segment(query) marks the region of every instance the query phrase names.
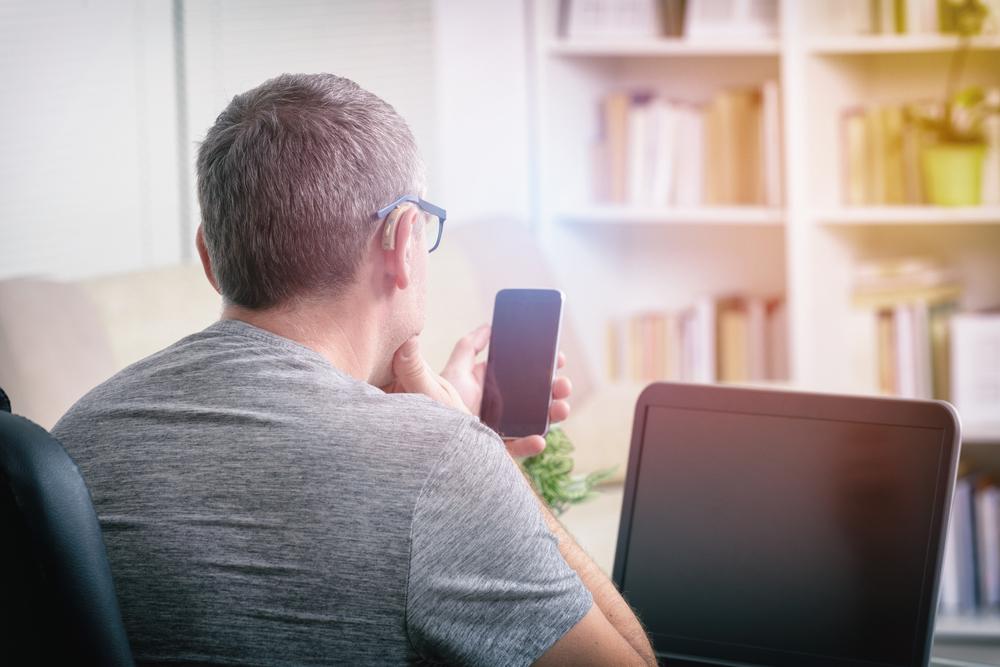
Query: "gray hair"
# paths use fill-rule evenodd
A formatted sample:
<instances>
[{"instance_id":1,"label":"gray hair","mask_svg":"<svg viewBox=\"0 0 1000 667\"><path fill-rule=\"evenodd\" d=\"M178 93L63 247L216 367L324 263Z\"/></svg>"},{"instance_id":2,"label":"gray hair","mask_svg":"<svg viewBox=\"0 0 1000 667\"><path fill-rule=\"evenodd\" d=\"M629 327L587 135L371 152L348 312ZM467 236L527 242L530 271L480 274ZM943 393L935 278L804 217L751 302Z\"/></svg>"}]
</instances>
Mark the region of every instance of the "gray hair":
<instances>
[{"instance_id":1,"label":"gray hair","mask_svg":"<svg viewBox=\"0 0 1000 667\"><path fill-rule=\"evenodd\" d=\"M425 180L424 167L408 125L392 106L350 80L329 74L283 74L233 98L208 132L197 153L197 178L204 236L214 275L226 302L257 309L279 305L299 297L339 291L353 282L375 228L374 212L404 194L423 194Z\"/></svg>"}]
</instances>

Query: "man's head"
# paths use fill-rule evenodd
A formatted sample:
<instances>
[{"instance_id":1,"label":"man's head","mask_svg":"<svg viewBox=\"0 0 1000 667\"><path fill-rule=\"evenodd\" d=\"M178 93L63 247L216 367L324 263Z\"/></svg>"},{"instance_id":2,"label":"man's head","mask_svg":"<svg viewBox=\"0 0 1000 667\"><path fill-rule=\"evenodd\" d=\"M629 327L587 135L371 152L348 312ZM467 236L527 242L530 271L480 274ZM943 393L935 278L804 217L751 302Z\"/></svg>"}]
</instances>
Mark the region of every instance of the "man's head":
<instances>
[{"instance_id":1,"label":"man's head","mask_svg":"<svg viewBox=\"0 0 1000 667\"><path fill-rule=\"evenodd\" d=\"M209 131L198 152L197 167L202 226L199 247L215 285L228 304L251 310L281 309L305 301L334 301L357 289L378 291L377 263L393 261L380 252L380 221L373 218L376 211L405 194L422 195L425 189L424 169L411 131L400 115L386 102L347 79L328 74L284 74L233 98ZM393 306L402 329L395 337L418 332L423 324L424 257L414 257L413 288Z\"/></svg>"}]
</instances>

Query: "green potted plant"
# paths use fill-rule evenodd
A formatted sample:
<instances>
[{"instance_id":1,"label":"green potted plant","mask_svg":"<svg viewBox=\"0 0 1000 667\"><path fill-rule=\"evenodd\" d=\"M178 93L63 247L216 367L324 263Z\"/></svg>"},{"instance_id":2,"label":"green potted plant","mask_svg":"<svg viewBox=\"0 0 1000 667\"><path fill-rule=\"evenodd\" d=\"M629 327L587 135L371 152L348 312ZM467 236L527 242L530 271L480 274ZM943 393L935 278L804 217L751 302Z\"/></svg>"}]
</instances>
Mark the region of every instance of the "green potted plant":
<instances>
[{"instance_id":1,"label":"green potted plant","mask_svg":"<svg viewBox=\"0 0 1000 667\"><path fill-rule=\"evenodd\" d=\"M559 427L552 427L546 435L546 447L540 454L524 459L521 463L522 467L535 490L556 515L560 515L572 505L580 503L596 495L595 487L613 474L614 468L598 471L586 475L572 474L574 462L572 456L573 446L566 434Z\"/></svg>"},{"instance_id":2,"label":"green potted plant","mask_svg":"<svg viewBox=\"0 0 1000 667\"><path fill-rule=\"evenodd\" d=\"M944 0L942 8L949 30L958 34L959 44L953 55L948 75L944 103L923 108L915 119L926 129L931 141L922 148L920 158L927 203L948 206L977 205L981 203L982 169L987 147L982 124L987 115L1000 112L1000 101L986 95L981 87L972 87L959 91L958 87L970 46L970 39L981 32L988 10L981 0Z\"/></svg>"}]
</instances>

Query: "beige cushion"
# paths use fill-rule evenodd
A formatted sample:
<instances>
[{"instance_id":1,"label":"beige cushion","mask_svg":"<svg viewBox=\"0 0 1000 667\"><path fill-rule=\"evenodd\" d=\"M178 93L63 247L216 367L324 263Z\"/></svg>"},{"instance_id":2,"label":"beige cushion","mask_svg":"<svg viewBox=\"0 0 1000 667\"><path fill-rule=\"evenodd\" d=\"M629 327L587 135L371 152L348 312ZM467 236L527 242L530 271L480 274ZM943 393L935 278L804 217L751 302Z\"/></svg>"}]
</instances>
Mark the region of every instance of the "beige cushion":
<instances>
[{"instance_id":1,"label":"beige cushion","mask_svg":"<svg viewBox=\"0 0 1000 667\"><path fill-rule=\"evenodd\" d=\"M205 277L200 264L193 263L84 280L81 285L96 306L107 333L116 368L120 369L173 343L183 337L203 329L219 318L223 302Z\"/></svg>"},{"instance_id":2,"label":"beige cushion","mask_svg":"<svg viewBox=\"0 0 1000 667\"><path fill-rule=\"evenodd\" d=\"M625 479L636 401L645 385L638 383L614 383L598 388L578 404L574 404L571 416L562 426L574 446L575 472L586 473L613 468L615 472L610 481L619 482Z\"/></svg>"},{"instance_id":3,"label":"beige cushion","mask_svg":"<svg viewBox=\"0 0 1000 667\"><path fill-rule=\"evenodd\" d=\"M116 367L104 325L94 305L80 286L33 279L0 280L0 384L10 396L13 412L25 416L50 429L62 414L81 396L113 373Z\"/></svg>"}]
</instances>

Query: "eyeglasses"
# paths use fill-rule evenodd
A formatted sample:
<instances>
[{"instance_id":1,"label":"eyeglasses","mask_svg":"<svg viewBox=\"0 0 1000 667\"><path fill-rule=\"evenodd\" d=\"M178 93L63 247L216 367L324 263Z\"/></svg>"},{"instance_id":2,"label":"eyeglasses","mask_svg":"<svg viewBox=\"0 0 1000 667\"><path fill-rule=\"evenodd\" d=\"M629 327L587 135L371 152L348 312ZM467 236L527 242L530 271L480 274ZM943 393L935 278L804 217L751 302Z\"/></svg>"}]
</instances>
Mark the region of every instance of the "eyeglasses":
<instances>
[{"instance_id":1,"label":"eyeglasses","mask_svg":"<svg viewBox=\"0 0 1000 667\"><path fill-rule=\"evenodd\" d=\"M441 208L414 195L404 195L381 209L374 214L374 219L379 220L385 218L398 206L405 203L414 203L420 211L425 224L424 235L429 252L433 252L439 246L443 233L443 227L446 217L446 210Z\"/></svg>"}]
</instances>

